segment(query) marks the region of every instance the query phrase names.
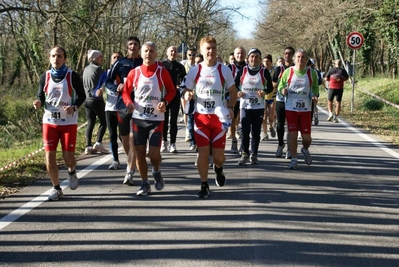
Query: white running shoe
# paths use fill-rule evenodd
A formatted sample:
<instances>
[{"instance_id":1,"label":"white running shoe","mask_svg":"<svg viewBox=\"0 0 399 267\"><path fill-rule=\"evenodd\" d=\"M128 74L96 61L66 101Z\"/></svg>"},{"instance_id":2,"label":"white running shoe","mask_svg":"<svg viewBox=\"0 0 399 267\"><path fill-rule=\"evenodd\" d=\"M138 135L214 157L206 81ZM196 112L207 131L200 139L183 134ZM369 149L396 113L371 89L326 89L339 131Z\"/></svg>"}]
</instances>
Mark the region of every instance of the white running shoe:
<instances>
[{"instance_id":1,"label":"white running shoe","mask_svg":"<svg viewBox=\"0 0 399 267\"><path fill-rule=\"evenodd\" d=\"M84 154L87 155L93 154L93 152L94 152L92 147L90 146L88 147L86 147L85 150Z\"/></svg>"},{"instance_id":2,"label":"white running shoe","mask_svg":"<svg viewBox=\"0 0 399 267\"><path fill-rule=\"evenodd\" d=\"M48 201L49 200L55 201L60 199L63 198L63 194L62 190L60 190L54 189L50 194L48 197Z\"/></svg>"},{"instance_id":3,"label":"white running shoe","mask_svg":"<svg viewBox=\"0 0 399 267\"><path fill-rule=\"evenodd\" d=\"M297 167L297 159L291 159L291 161L289 165L289 168L292 169L296 169Z\"/></svg>"},{"instance_id":4,"label":"white running shoe","mask_svg":"<svg viewBox=\"0 0 399 267\"><path fill-rule=\"evenodd\" d=\"M278 146L277 150L276 151L276 157L282 157L283 154L283 150L285 146L285 144L281 145L283 146Z\"/></svg>"},{"instance_id":5,"label":"white running shoe","mask_svg":"<svg viewBox=\"0 0 399 267\"><path fill-rule=\"evenodd\" d=\"M170 147L169 152L172 153L177 153L176 144L174 143L170 145Z\"/></svg>"},{"instance_id":6,"label":"white running shoe","mask_svg":"<svg viewBox=\"0 0 399 267\"><path fill-rule=\"evenodd\" d=\"M106 149L104 147L101 143L99 144L96 143L93 147L93 151L94 150L101 153L102 154L109 154L110 152Z\"/></svg>"},{"instance_id":7,"label":"white running shoe","mask_svg":"<svg viewBox=\"0 0 399 267\"><path fill-rule=\"evenodd\" d=\"M163 152L168 150L169 142L167 141L162 141L160 151Z\"/></svg>"},{"instance_id":8,"label":"white running shoe","mask_svg":"<svg viewBox=\"0 0 399 267\"><path fill-rule=\"evenodd\" d=\"M133 173L131 172L127 172L125 175L125 177L123 183L124 184L131 186L133 186L134 185L133 180L134 171Z\"/></svg>"},{"instance_id":9,"label":"white running shoe","mask_svg":"<svg viewBox=\"0 0 399 267\"><path fill-rule=\"evenodd\" d=\"M77 179L76 170L75 173L71 175L69 175L69 188L72 190L74 190L78 188L79 184L78 177Z\"/></svg>"},{"instance_id":10,"label":"white running shoe","mask_svg":"<svg viewBox=\"0 0 399 267\"><path fill-rule=\"evenodd\" d=\"M115 170L120 169L120 163L117 161L113 161L109 167L107 168L110 170Z\"/></svg>"},{"instance_id":11,"label":"white running shoe","mask_svg":"<svg viewBox=\"0 0 399 267\"><path fill-rule=\"evenodd\" d=\"M309 151L308 149L305 153L305 150L302 146L301 152L303 153L304 157L304 159L307 165L311 165L312 163L312 159Z\"/></svg>"},{"instance_id":12,"label":"white running shoe","mask_svg":"<svg viewBox=\"0 0 399 267\"><path fill-rule=\"evenodd\" d=\"M292 159L291 153L287 150L286 153L285 159Z\"/></svg>"}]
</instances>

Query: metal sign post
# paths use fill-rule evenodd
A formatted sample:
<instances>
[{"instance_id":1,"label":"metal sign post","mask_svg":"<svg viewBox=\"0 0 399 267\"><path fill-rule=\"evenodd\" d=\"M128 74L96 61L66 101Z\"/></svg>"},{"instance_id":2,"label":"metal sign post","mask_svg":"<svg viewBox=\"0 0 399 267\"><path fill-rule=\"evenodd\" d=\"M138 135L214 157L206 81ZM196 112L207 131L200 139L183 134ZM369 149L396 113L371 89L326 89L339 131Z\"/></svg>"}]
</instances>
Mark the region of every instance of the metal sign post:
<instances>
[{"instance_id":1,"label":"metal sign post","mask_svg":"<svg viewBox=\"0 0 399 267\"><path fill-rule=\"evenodd\" d=\"M356 54L356 50L362 47L362 46L364 42L364 38L362 34L358 32L351 32L347 37L346 39L346 43L349 48L353 49L353 62L352 64L353 68L352 87L351 107L351 113L353 113L354 105L354 98L355 78L355 70Z\"/></svg>"}]
</instances>

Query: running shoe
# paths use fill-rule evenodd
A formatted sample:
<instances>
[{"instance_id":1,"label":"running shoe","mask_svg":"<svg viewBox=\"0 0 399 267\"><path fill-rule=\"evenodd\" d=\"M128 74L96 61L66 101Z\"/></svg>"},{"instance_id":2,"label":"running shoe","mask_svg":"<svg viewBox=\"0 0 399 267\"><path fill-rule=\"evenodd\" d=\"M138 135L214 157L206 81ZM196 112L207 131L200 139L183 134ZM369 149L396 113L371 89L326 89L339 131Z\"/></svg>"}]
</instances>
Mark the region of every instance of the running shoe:
<instances>
[{"instance_id":1,"label":"running shoe","mask_svg":"<svg viewBox=\"0 0 399 267\"><path fill-rule=\"evenodd\" d=\"M338 123L339 121L337 117L334 117L333 121L334 123Z\"/></svg>"},{"instance_id":2,"label":"running shoe","mask_svg":"<svg viewBox=\"0 0 399 267\"><path fill-rule=\"evenodd\" d=\"M161 190L163 189L165 184L160 170L157 172L152 171L153 177L154 177L154 181L155 189L157 190Z\"/></svg>"},{"instance_id":3,"label":"running shoe","mask_svg":"<svg viewBox=\"0 0 399 267\"><path fill-rule=\"evenodd\" d=\"M69 188L72 190L74 190L78 188L79 184L78 177L77 179L76 170L75 173L71 175L69 173Z\"/></svg>"},{"instance_id":4,"label":"running shoe","mask_svg":"<svg viewBox=\"0 0 399 267\"><path fill-rule=\"evenodd\" d=\"M327 121L332 121L334 117L335 116L331 115L327 118Z\"/></svg>"},{"instance_id":5,"label":"running shoe","mask_svg":"<svg viewBox=\"0 0 399 267\"><path fill-rule=\"evenodd\" d=\"M303 153L304 157L304 159L307 165L311 165L312 163L312 159L309 151L308 149L305 153L305 150L302 146L301 152Z\"/></svg>"},{"instance_id":6,"label":"running shoe","mask_svg":"<svg viewBox=\"0 0 399 267\"><path fill-rule=\"evenodd\" d=\"M209 168L210 166L212 168L214 165L213 158L211 154L208 159L209 164Z\"/></svg>"},{"instance_id":7,"label":"running shoe","mask_svg":"<svg viewBox=\"0 0 399 267\"><path fill-rule=\"evenodd\" d=\"M258 164L258 160L257 155L256 153L252 153L250 156L250 160L251 164Z\"/></svg>"},{"instance_id":8,"label":"running shoe","mask_svg":"<svg viewBox=\"0 0 399 267\"><path fill-rule=\"evenodd\" d=\"M197 148L195 144L191 144L189 147L189 150L193 151L194 150Z\"/></svg>"},{"instance_id":9,"label":"running shoe","mask_svg":"<svg viewBox=\"0 0 399 267\"><path fill-rule=\"evenodd\" d=\"M291 159L291 161L289 165L289 168L292 169L296 169L297 167L297 159Z\"/></svg>"},{"instance_id":10,"label":"running shoe","mask_svg":"<svg viewBox=\"0 0 399 267\"><path fill-rule=\"evenodd\" d=\"M276 136L276 132L274 128L273 127L270 127L269 131L270 129L270 134L272 138L275 138Z\"/></svg>"},{"instance_id":11,"label":"running shoe","mask_svg":"<svg viewBox=\"0 0 399 267\"><path fill-rule=\"evenodd\" d=\"M240 166L246 165L247 161L248 163L249 157L248 153L244 152L243 151L240 159L238 162L238 165L242 165Z\"/></svg>"},{"instance_id":12,"label":"running shoe","mask_svg":"<svg viewBox=\"0 0 399 267\"><path fill-rule=\"evenodd\" d=\"M276 157L282 157L283 154L283 150L285 146L285 144L281 145L283 146L278 146L277 150L276 151Z\"/></svg>"},{"instance_id":13,"label":"running shoe","mask_svg":"<svg viewBox=\"0 0 399 267\"><path fill-rule=\"evenodd\" d=\"M174 143L170 145L170 147L169 152L172 153L177 153L176 144Z\"/></svg>"},{"instance_id":14,"label":"running shoe","mask_svg":"<svg viewBox=\"0 0 399 267\"><path fill-rule=\"evenodd\" d=\"M261 141L267 141L269 139L268 134L263 132L261 135Z\"/></svg>"},{"instance_id":15,"label":"running shoe","mask_svg":"<svg viewBox=\"0 0 399 267\"><path fill-rule=\"evenodd\" d=\"M143 181L141 186L139 190L137 191L136 195L139 196L145 196L151 192L151 187L148 181Z\"/></svg>"},{"instance_id":16,"label":"running shoe","mask_svg":"<svg viewBox=\"0 0 399 267\"><path fill-rule=\"evenodd\" d=\"M120 169L120 163L117 161L113 161L109 167L107 168L110 170L115 170Z\"/></svg>"},{"instance_id":17,"label":"running shoe","mask_svg":"<svg viewBox=\"0 0 399 267\"><path fill-rule=\"evenodd\" d=\"M97 144L97 143L93 146L93 150L94 150L101 153L102 154L109 154L109 151L107 149L106 150L102 144Z\"/></svg>"},{"instance_id":18,"label":"running shoe","mask_svg":"<svg viewBox=\"0 0 399 267\"><path fill-rule=\"evenodd\" d=\"M126 172L123 183L124 184L131 186L133 186L134 185L133 180L134 171L133 173L131 172Z\"/></svg>"},{"instance_id":19,"label":"running shoe","mask_svg":"<svg viewBox=\"0 0 399 267\"><path fill-rule=\"evenodd\" d=\"M285 159L292 159L292 157L290 151L287 150L286 153Z\"/></svg>"},{"instance_id":20,"label":"running shoe","mask_svg":"<svg viewBox=\"0 0 399 267\"><path fill-rule=\"evenodd\" d=\"M160 151L163 152L168 150L168 148L169 142L167 141L162 141Z\"/></svg>"},{"instance_id":21,"label":"running shoe","mask_svg":"<svg viewBox=\"0 0 399 267\"><path fill-rule=\"evenodd\" d=\"M223 167L218 168L214 163L213 168L216 174L216 177L215 182L217 186L221 187L225 185L225 183L226 179L223 171Z\"/></svg>"},{"instance_id":22,"label":"running shoe","mask_svg":"<svg viewBox=\"0 0 399 267\"><path fill-rule=\"evenodd\" d=\"M232 141L231 148L231 152L234 153L238 153L237 142L238 144L237 139L233 139Z\"/></svg>"},{"instance_id":23,"label":"running shoe","mask_svg":"<svg viewBox=\"0 0 399 267\"><path fill-rule=\"evenodd\" d=\"M316 114L314 114L314 125L316 125L316 127L319 123L318 115Z\"/></svg>"},{"instance_id":24,"label":"running shoe","mask_svg":"<svg viewBox=\"0 0 399 267\"><path fill-rule=\"evenodd\" d=\"M200 198L207 198L209 195L209 187L208 183L203 184L201 186L201 190L197 193L197 197Z\"/></svg>"},{"instance_id":25,"label":"running shoe","mask_svg":"<svg viewBox=\"0 0 399 267\"><path fill-rule=\"evenodd\" d=\"M53 189L53 190L48 197L48 201L49 200L55 201L60 199L63 198L63 194L62 190Z\"/></svg>"},{"instance_id":26,"label":"running shoe","mask_svg":"<svg viewBox=\"0 0 399 267\"><path fill-rule=\"evenodd\" d=\"M85 155L89 155L94 153L93 148L90 146L89 146L85 148L85 152L84 153Z\"/></svg>"}]
</instances>

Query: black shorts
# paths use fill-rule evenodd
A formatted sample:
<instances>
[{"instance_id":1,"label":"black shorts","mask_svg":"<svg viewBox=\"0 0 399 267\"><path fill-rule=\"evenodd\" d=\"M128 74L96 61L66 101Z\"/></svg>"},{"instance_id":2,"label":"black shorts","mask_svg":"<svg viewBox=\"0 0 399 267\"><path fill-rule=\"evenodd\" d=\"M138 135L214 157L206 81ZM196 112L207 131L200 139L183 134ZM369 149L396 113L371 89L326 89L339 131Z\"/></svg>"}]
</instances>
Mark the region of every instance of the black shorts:
<instances>
[{"instance_id":1,"label":"black shorts","mask_svg":"<svg viewBox=\"0 0 399 267\"><path fill-rule=\"evenodd\" d=\"M329 89L328 94L328 101L333 101L335 96L336 96L336 100L337 102L341 102L343 94L343 89Z\"/></svg>"},{"instance_id":2,"label":"black shorts","mask_svg":"<svg viewBox=\"0 0 399 267\"><path fill-rule=\"evenodd\" d=\"M147 140L150 146L158 147L160 148L161 146L164 121L151 121L147 120L133 119L132 127L134 139L134 143L136 146L143 145L147 146Z\"/></svg>"},{"instance_id":3,"label":"black shorts","mask_svg":"<svg viewBox=\"0 0 399 267\"><path fill-rule=\"evenodd\" d=\"M124 110L118 110L117 112L118 124L119 130L119 134L122 136L128 136L131 130L131 123L132 113L127 113L126 109L122 109Z\"/></svg>"}]
</instances>

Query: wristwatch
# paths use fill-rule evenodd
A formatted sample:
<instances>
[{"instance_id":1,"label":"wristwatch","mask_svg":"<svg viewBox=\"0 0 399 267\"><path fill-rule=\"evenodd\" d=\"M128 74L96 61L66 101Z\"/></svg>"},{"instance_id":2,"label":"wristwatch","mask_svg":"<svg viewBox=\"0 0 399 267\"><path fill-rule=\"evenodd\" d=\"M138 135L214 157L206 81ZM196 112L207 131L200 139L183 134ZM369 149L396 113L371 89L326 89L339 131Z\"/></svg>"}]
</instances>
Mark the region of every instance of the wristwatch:
<instances>
[{"instance_id":1,"label":"wristwatch","mask_svg":"<svg viewBox=\"0 0 399 267\"><path fill-rule=\"evenodd\" d=\"M166 106L170 103L169 102L163 99L162 101L164 102Z\"/></svg>"},{"instance_id":2,"label":"wristwatch","mask_svg":"<svg viewBox=\"0 0 399 267\"><path fill-rule=\"evenodd\" d=\"M76 105L73 105L72 107L74 112L76 112L78 108Z\"/></svg>"}]
</instances>

